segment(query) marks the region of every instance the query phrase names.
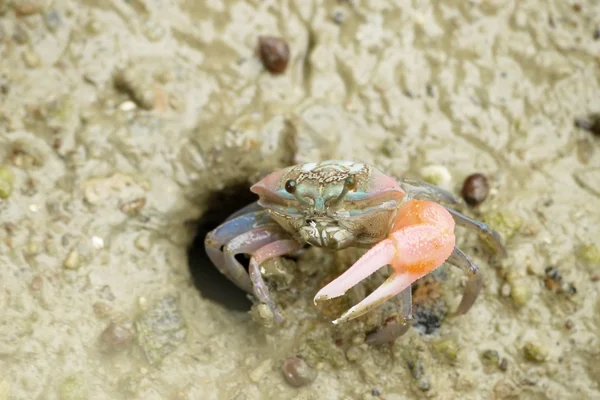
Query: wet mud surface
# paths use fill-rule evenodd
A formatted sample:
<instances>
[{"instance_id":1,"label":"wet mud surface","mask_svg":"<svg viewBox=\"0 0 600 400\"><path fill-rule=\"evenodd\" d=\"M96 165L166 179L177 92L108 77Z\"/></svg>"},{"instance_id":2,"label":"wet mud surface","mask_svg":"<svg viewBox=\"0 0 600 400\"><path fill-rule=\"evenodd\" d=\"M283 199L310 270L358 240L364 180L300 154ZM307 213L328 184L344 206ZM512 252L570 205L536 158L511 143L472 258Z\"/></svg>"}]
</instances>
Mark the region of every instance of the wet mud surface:
<instances>
[{"instance_id":1,"label":"wet mud surface","mask_svg":"<svg viewBox=\"0 0 600 400\"><path fill-rule=\"evenodd\" d=\"M298 1L83 1L0 0L0 400L17 399L456 399L600 399L600 143L597 116L600 111L600 2L414 1L401 6L378 0L328 2ZM488 178L485 200L463 211L494 226L505 237L509 257L498 262L473 234L459 230L459 245L480 265L486 287L470 313L457 318L451 312L459 302L465 277L446 266L416 286L414 328L390 346L367 346L364 334L394 319L394 305L336 328L329 322L375 286L378 278L324 308L311 303L318 289L356 259L354 250L333 254L313 249L296 258L273 261L264 267L287 320L282 327L271 327L268 314L254 305L210 265L201 247L202 235L252 199L247 187L273 169L296 163L338 158L372 163L392 175L430 180L459 195L468 176L480 172ZM263 67L258 46L261 37L284 38L290 48L287 64L272 53L274 74Z\"/></svg>"}]
</instances>

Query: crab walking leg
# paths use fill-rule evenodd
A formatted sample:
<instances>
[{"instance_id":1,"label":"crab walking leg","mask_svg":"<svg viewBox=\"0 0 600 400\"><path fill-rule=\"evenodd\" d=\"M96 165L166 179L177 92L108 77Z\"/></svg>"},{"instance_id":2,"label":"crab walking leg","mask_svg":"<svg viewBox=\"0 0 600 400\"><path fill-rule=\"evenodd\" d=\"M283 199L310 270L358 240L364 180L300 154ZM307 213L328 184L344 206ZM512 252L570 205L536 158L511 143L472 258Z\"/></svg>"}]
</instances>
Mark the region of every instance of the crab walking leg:
<instances>
[{"instance_id":1,"label":"crab walking leg","mask_svg":"<svg viewBox=\"0 0 600 400\"><path fill-rule=\"evenodd\" d=\"M205 239L205 250L210 259L222 274L229 277L228 268L226 264L225 257L222 251L222 247L236 237L246 232L258 227L266 227L274 224L265 211L259 211L246 214L227 221L208 234ZM238 279L237 285L244 290L251 288L249 279L246 276L246 279L242 278ZM237 271L235 268L232 272Z\"/></svg>"},{"instance_id":2,"label":"crab walking leg","mask_svg":"<svg viewBox=\"0 0 600 400\"><path fill-rule=\"evenodd\" d=\"M486 224L482 222L474 220L453 209L446 207L446 209L453 217L457 225L476 231L486 243L492 247L500 257L505 257L507 254L500 235Z\"/></svg>"},{"instance_id":3,"label":"crab walking leg","mask_svg":"<svg viewBox=\"0 0 600 400\"><path fill-rule=\"evenodd\" d=\"M434 185L421 181L409 179L403 179L398 182L401 187L405 190L411 199L426 200L440 203L456 204L460 204L460 200L448 191Z\"/></svg>"},{"instance_id":4,"label":"crab walking leg","mask_svg":"<svg viewBox=\"0 0 600 400\"><path fill-rule=\"evenodd\" d=\"M266 245L279 239L281 235L276 231L271 231L264 227L260 227L241 234L237 236L227 243L223 249L225 275L229 277L237 286L249 293L253 294L254 290L251 280L244 266L239 263L235 256L239 254L251 254Z\"/></svg>"},{"instance_id":5,"label":"crab walking leg","mask_svg":"<svg viewBox=\"0 0 600 400\"><path fill-rule=\"evenodd\" d=\"M372 248L343 274L320 290L315 297L315 301L338 297L380 268L388 264L393 267L394 271L387 281L357 305L350 309L333 323L337 324L355 318L364 314L409 287L412 283L431 272L445 262L451 254L455 245L454 220L444 207L436 203L420 200L410 200L399 210L392 232L389 237Z\"/></svg>"},{"instance_id":6,"label":"crab walking leg","mask_svg":"<svg viewBox=\"0 0 600 400\"><path fill-rule=\"evenodd\" d=\"M263 209L259 206L257 202L253 202L230 215L226 220L227 221L231 220L239 216L253 212L260 211Z\"/></svg>"},{"instance_id":7,"label":"crab walking leg","mask_svg":"<svg viewBox=\"0 0 600 400\"><path fill-rule=\"evenodd\" d=\"M370 345L379 345L393 342L395 340L406 333L410 327L409 321L412 320L412 287L409 286L400 293L401 301L400 309L402 315L403 321L390 324L377 331L366 336L365 342Z\"/></svg>"},{"instance_id":8,"label":"crab walking leg","mask_svg":"<svg viewBox=\"0 0 600 400\"><path fill-rule=\"evenodd\" d=\"M455 247L447 262L461 269L469 277L467 282L465 288L461 302L456 311L456 314L462 315L469 311L481 291L483 284L482 278L478 271L478 266L465 255L459 248Z\"/></svg>"},{"instance_id":9,"label":"crab walking leg","mask_svg":"<svg viewBox=\"0 0 600 400\"><path fill-rule=\"evenodd\" d=\"M278 310L271 298L268 287L262 277L260 266L266 260L284 255L293 253L302 247L301 243L294 240L279 240L268 244L255 251L251 258L249 266L249 273L254 289L254 293L260 301L267 305L273 314L276 322L281 324L283 317Z\"/></svg>"}]
</instances>

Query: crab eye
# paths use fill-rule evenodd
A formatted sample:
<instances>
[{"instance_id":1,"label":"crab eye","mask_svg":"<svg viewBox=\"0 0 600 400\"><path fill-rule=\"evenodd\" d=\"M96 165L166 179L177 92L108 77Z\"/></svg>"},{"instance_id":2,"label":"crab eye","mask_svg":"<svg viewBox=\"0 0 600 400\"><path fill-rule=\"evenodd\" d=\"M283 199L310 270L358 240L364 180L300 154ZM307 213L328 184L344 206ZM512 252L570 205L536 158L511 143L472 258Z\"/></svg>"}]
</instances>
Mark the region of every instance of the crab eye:
<instances>
[{"instance_id":1,"label":"crab eye","mask_svg":"<svg viewBox=\"0 0 600 400\"><path fill-rule=\"evenodd\" d=\"M348 177L347 177L345 181L345 187L349 190L354 190L357 186L356 178L352 175Z\"/></svg>"},{"instance_id":2,"label":"crab eye","mask_svg":"<svg viewBox=\"0 0 600 400\"><path fill-rule=\"evenodd\" d=\"M288 193L292 194L295 193L296 189L296 181L294 180L288 180L285 184L285 189Z\"/></svg>"}]
</instances>

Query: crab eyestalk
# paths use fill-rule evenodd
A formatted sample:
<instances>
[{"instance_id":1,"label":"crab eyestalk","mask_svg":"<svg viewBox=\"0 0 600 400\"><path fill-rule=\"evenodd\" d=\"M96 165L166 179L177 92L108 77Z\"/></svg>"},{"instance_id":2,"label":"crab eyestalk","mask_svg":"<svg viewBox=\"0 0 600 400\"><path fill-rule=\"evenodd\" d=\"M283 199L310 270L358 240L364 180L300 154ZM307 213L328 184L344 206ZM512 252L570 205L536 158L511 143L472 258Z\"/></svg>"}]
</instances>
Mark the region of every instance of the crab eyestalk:
<instances>
[{"instance_id":1,"label":"crab eyestalk","mask_svg":"<svg viewBox=\"0 0 600 400\"><path fill-rule=\"evenodd\" d=\"M353 176L348 176L345 181L343 189L339 196L329 204L332 207L337 207L344 199L350 190L355 190L357 186L357 182L355 177Z\"/></svg>"}]
</instances>

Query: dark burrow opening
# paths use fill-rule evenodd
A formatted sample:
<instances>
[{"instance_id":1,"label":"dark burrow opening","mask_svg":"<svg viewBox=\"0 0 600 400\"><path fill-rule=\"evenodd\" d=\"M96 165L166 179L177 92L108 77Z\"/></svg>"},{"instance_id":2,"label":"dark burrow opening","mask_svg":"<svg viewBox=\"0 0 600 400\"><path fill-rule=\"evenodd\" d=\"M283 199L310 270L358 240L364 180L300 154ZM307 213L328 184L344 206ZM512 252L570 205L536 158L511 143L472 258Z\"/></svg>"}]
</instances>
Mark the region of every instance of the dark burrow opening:
<instances>
[{"instance_id":1,"label":"dark burrow opening","mask_svg":"<svg viewBox=\"0 0 600 400\"><path fill-rule=\"evenodd\" d=\"M206 234L221 224L232 214L243 207L257 200L256 196L249 191L249 185L245 183L239 183L227 187L220 191L210 194L207 200L208 208L201 218L195 222L196 232L194 240L188 251L188 263L193 280L196 287L204 298L214 301L231 310L240 311L248 311L252 305L246 293L226 278L212 263L205 251L204 242Z\"/></svg>"}]
</instances>

